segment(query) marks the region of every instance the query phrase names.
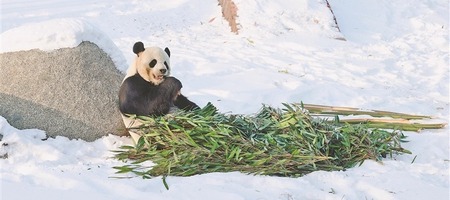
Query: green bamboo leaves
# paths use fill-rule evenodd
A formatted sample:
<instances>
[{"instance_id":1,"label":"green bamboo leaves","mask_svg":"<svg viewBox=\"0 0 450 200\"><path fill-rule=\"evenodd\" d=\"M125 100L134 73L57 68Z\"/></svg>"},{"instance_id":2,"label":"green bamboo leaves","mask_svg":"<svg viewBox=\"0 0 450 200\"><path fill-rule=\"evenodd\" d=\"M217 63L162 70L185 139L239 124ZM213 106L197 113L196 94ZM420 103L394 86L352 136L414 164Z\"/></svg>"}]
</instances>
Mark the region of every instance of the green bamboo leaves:
<instances>
[{"instance_id":1,"label":"green bamboo leaves","mask_svg":"<svg viewBox=\"0 0 450 200\"><path fill-rule=\"evenodd\" d=\"M297 177L318 170L340 170L360 164L367 159L380 160L384 157L397 153L411 153L400 145L404 140L405 136L399 131L389 131L377 129L369 129L366 125L342 123L331 123L322 119L311 117L300 104L284 104L284 109L277 109L264 105L257 114L250 116L220 114L211 103L203 108L192 112L182 112L157 118L141 117L145 124L139 129L144 135L135 147L127 146L116 152L116 159L132 162L124 166L116 167L118 173L134 173L145 178L151 178L157 176L188 176L205 173L239 171L245 173L280 176ZM154 166L143 166L144 161L151 161Z\"/></svg>"}]
</instances>

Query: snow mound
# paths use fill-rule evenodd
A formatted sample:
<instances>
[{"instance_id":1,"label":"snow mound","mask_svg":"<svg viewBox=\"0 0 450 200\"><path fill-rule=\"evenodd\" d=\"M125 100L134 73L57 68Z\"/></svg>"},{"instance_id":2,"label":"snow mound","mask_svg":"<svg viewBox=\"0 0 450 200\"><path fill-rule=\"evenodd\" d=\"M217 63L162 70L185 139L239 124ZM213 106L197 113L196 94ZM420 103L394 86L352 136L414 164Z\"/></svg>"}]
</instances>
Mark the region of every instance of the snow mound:
<instances>
[{"instance_id":1,"label":"snow mound","mask_svg":"<svg viewBox=\"0 0 450 200\"><path fill-rule=\"evenodd\" d=\"M333 15L328 7L325 0L314 1L308 0L295 0L273 1L241 0L234 0L238 8L238 19L243 34L257 32L263 35L269 35L279 36L290 32L299 33L319 34L322 36L342 39L343 37L339 31L333 17Z\"/></svg>"},{"instance_id":2,"label":"snow mound","mask_svg":"<svg viewBox=\"0 0 450 200\"><path fill-rule=\"evenodd\" d=\"M110 56L118 69L124 72L127 66L126 59L111 39L94 25L82 19L70 18L63 18L61 19L56 19L35 23L28 24L7 30L0 35L1 40L0 53L20 51L23 50L39 49L45 51L50 51L62 48L72 48L77 46L84 41L89 41L96 44Z\"/></svg>"}]
</instances>

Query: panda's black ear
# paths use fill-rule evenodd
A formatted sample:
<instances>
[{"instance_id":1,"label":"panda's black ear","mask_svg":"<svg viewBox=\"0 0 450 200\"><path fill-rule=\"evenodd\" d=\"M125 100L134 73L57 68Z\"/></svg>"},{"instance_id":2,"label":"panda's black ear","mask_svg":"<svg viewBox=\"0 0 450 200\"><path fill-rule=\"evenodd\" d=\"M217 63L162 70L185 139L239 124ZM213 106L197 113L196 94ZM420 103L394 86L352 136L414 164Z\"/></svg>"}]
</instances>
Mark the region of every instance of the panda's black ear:
<instances>
[{"instance_id":1,"label":"panda's black ear","mask_svg":"<svg viewBox=\"0 0 450 200\"><path fill-rule=\"evenodd\" d=\"M139 41L140 42L136 42L133 47L133 51L135 54L139 54L139 53L144 51L145 50L144 45L143 43Z\"/></svg>"},{"instance_id":2,"label":"panda's black ear","mask_svg":"<svg viewBox=\"0 0 450 200\"><path fill-rule=\"evenodd\" d=\"M164 50L167 54L170 58L170 51L168 47L167 46Z\"/></svg>"}]
</instances>

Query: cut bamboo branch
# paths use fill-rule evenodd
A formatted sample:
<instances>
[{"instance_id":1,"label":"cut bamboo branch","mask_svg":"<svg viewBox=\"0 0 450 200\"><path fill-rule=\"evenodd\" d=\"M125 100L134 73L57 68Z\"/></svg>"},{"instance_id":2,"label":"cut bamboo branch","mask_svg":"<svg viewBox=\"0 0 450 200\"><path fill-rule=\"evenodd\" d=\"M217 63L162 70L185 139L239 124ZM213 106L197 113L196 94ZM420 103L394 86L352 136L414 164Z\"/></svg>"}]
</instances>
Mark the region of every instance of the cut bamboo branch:
<instances>
[{"instance_id":1,"label":"cut bamboo branch","mask_svg":"<svg viewBox=\"0 0 450 200\"><path fill-rule=\"evenodd\" d=\"M321 114L344 115L367 115L375 117L387 117L403 119L408 119L406 120L415 119L431 119L431 117L430 116L420 115L414 115L402 113L386 111L376 110L364 110L357 108L347 107L329 106L323 105L307 104L303 104L303 107L313 114Z\"/></svg>"},{"instance_id":2,"label":"cut bamboo branch","mask_svg":"<svg viewBox=\"0 0 450 200\"><path fill-rule=\"evenodd\" d=\"M348 116L352 115L356 117L351 119L340 119L339 122L341 123L358 124L366 124L370 127L373 128L394 129L408 131L419 131L423 129L439 129L445 127L448 123L427 123L423 120L432 119L432 117L423 115L414 115L402 113L386 111L376 110L364 110L359 108L347 107L331 106L311 104L301 104L304 109L308 110L311 115L316 116L324 117L329 116ZM370 118L364 117L366 115L370 116L375 118ZM388 117L388 119L384 118L379 117Z\"/></svg>"},{"instance_id":3,"label":"cut bamboo branch","mask_svg":"<svg viewBox=\"0 0 450 200\"><path fill-rule=\"evenodd\" d=\"M403 119L344 119L339 121L342 123L357 124L366 124L371 128L395 129L399 130L410 131L419 131L425 129L438 129L442 128L446 126L446 123L418 123Z\"/></svg>"},{"instance_id":4,"label":"cut bamboo branch","mask_svg":"<svg viewBox=\"0 0 450 200\"><path fill-rule=\"evenodd\" d=\"M371 123L390 123L407 124L411 124L411 121L404 119L390 119L372 118L358 118L356 119L342 119L338 120L341 122L354 123L360 123L364 122Z\"/></svg>"}]
</instances>

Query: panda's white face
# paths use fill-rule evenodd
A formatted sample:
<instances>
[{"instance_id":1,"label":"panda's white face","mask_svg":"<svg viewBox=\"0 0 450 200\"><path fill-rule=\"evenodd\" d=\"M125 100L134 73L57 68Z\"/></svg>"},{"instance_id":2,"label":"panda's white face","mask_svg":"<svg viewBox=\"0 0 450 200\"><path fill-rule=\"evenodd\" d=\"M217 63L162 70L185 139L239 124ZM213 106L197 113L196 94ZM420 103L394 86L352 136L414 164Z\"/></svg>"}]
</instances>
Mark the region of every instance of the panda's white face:
<instances>
[{"instance_id":1,"label":"panda's white face","mask_svg":"<svg viewBox=\"0 0 450 200\"><path fill-rule=\"evenodd\" d=\"M136 63L137 72L146 80L156 85L160 84L164 79L165 77L170 75L170 59L168 53L162 49L158 47L147 47L144 51L137 53L138 57L136 59Z\"/></svg>"}]
</instances>

